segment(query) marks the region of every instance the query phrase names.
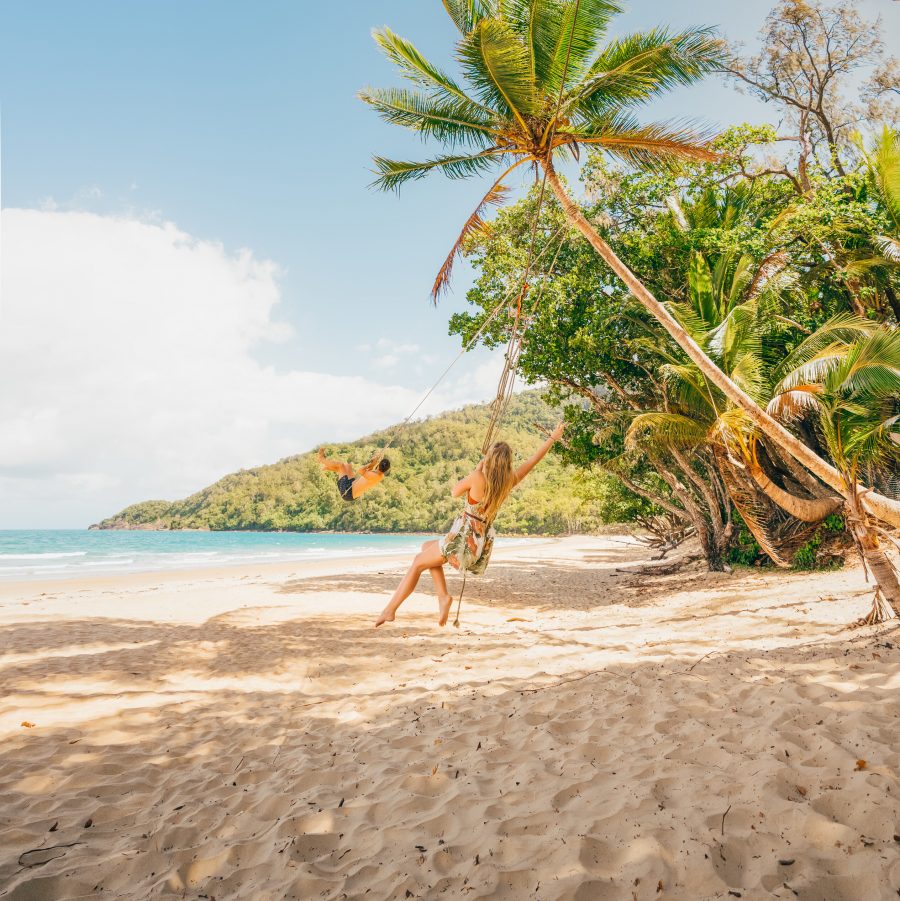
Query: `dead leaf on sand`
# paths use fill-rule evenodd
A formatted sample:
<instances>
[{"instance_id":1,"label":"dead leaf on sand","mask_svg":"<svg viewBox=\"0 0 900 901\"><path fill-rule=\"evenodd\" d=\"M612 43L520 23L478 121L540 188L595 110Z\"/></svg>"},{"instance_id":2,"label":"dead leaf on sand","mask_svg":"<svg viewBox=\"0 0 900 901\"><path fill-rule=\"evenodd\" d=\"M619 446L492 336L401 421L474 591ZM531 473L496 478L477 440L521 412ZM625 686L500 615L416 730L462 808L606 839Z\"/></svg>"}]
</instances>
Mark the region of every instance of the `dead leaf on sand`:
<instances>
[{"instance_id":1,"label":"dead leaf on sand","mask_svg":"<svg viewBox=\"0 0 900 901\"><path fill-rule=\"evenodd\" d=\"M25 720L27 721L22 721L21 726L25 728L34 728L36 724L32 722Z\"/></svg>"},{"instance_id":2,"label":"dead leaf on sand","mask_svg":"<svg viewBox=\"0 0 900 901\"><path fill-rule=\"evenodd\" d=\"M858 759L856 762L855 771L861 771L866 770L868 766L866 759Z\"/></svg>"}]
</instances>

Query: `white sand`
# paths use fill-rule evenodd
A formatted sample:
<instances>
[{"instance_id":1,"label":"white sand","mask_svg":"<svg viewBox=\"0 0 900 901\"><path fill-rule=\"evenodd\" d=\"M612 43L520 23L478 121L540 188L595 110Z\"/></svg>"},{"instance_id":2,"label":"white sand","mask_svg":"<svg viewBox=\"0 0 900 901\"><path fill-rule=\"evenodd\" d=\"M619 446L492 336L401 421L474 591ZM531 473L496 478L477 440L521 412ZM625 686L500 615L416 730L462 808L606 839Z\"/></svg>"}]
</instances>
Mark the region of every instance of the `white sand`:
<instances>
[{"instance_id":1,"label":"white sand","mask_svg":"<svg viewBox=\"0 0 900 901\"><path fill-rule=\"evenodd\" d=\"M891 625L851 631L845 625L869 609L861 572L707 574L696 569L668 577L622 574L648 555L625 538L574 538L545 544L527 559L521 549L501 549L485 578L469 581L460 630L439 629L428 577L391 626L370 628L400 576L396 563L381 561L212 572L0 587L0 897L5 899L120 898L325 898L698 899L717 898L879 901L900 895L900 753L897 749L900 637Z\"/></svg>"}]
</instances>

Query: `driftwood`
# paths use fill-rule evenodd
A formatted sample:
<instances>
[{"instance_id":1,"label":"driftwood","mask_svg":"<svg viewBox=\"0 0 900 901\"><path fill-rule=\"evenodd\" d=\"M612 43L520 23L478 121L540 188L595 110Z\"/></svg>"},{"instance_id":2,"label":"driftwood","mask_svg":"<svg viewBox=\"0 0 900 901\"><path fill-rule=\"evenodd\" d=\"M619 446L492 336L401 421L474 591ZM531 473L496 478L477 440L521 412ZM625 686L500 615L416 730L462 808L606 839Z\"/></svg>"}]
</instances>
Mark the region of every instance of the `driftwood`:
<instances>
[{"instance_id":1,"label":"driftwood","mask_svg":"<svg viewBox=\"0 0 900 901\"><path fill-rule=\"evenodd\" d=\"M616 571L624 574L645 575L668 575L676 572L688 565L698 561L704 559L703 553L694 553L666 563L629 569L616 568Z\"/></svg>"}]
</instances>

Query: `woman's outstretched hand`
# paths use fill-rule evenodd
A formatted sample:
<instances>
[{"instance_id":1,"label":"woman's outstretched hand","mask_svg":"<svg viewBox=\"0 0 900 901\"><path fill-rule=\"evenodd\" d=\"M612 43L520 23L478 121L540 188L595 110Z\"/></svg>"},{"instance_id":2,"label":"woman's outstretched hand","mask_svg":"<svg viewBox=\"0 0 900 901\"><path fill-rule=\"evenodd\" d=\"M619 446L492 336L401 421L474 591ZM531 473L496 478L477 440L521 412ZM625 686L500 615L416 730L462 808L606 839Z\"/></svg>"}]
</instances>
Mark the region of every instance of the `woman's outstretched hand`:
<instances>
[{"instance_id":1,"label":"woman's outstretched hand","mask_svg":"<svg viewBox=\"0 0 900 901\"><path fill-rule=\"evenodd\" d=\"M564 433L565 427L565 422L561 420L552 432L550 437L555 441L559 441Z\"/></svg>"}]
</instances>

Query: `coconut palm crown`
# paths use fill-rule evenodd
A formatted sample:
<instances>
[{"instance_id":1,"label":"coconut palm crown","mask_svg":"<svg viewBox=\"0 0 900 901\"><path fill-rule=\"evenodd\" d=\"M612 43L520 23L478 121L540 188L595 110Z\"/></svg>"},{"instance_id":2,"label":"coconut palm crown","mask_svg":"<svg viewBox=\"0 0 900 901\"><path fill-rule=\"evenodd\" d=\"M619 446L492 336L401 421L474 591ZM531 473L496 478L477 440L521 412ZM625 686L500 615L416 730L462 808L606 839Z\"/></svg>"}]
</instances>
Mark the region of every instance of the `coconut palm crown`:
<instances>
[{"instance_id":1,"label":"coconut palm crown","mask_svg":"<svg viewBox=\"0 0 900 901\"><path fill-rule=\"evenodd\" d=\"M410 129L441 144L446 152L422 162L407 162L375 157L378 188L390 190L436 171L455 179L501 171L463 231L448 264L468 232L483 225L481 215L486 205L503 199L499 184L514 168L528 162L551 165L555 153L578 155L580 145L596 146L632 164L645 167L671 163L678 158L715 159L706 145L707 136L687 123L640 123L632 110L675 86L690 84L717 66L721 58L720 43L707 28L676 32L659 28L602 44L611 19L622 10L613 0L443 0L443 5L461 34L455 51L465 82L458 81L430 62L409 42L386 27L373 32L376 42L414 88L365 89L359 95L387 121ZM446 284L447 271L443 270L435 286L435 297Z\"/></svg>"}]
</instances>

